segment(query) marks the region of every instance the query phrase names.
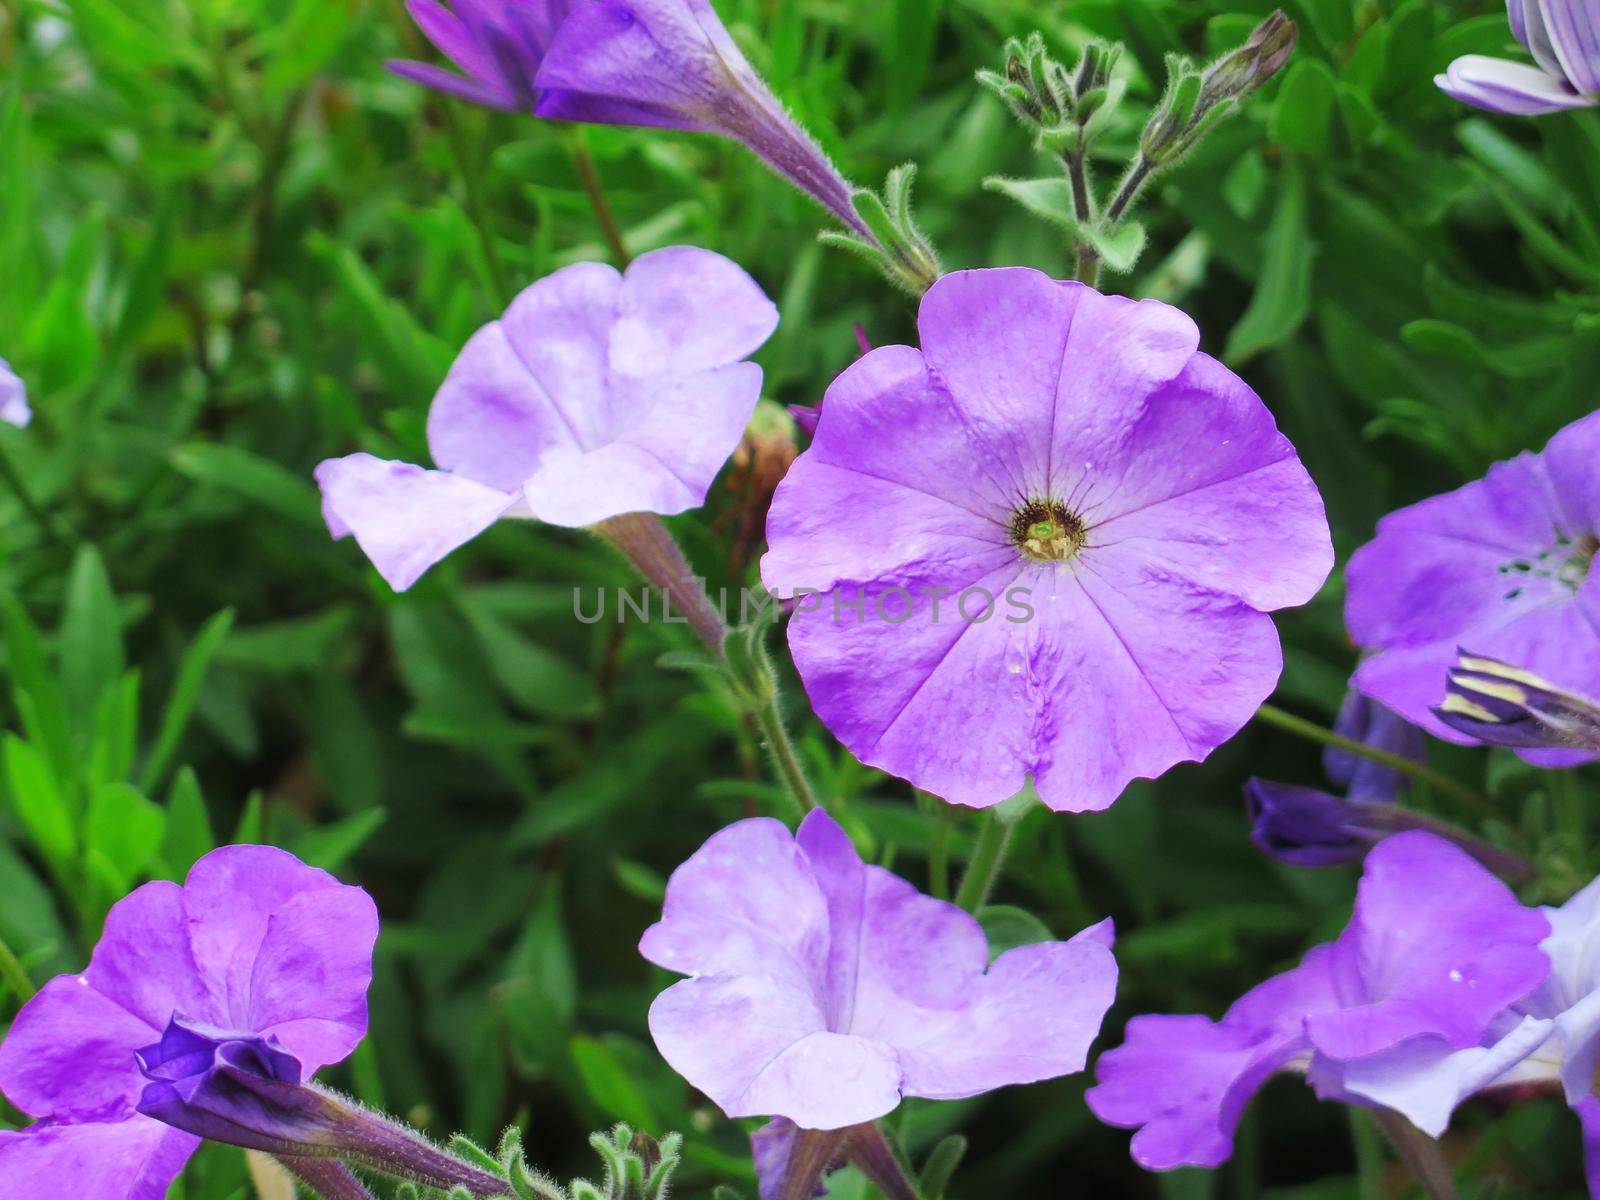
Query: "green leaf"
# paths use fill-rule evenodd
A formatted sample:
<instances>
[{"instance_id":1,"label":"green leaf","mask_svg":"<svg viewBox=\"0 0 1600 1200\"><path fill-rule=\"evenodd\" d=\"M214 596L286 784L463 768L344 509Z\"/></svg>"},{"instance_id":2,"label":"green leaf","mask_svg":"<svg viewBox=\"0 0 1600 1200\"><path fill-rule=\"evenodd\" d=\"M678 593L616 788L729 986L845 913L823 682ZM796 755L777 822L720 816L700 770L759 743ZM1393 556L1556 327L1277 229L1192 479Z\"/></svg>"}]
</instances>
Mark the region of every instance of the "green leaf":
<instances>
[{"instance_id":1,"label":"green leaf","mask_svg":"<svg viewBox=\"0 0 1600 1200\"><path fill-rule=\"evenodd\" d=\"M363 811L330 824L315 828L300 836L292 847L297 856L309 864L334 873L385 823L387 812L382 807Z\"/></svg>"},{"instance_id":2,"label":"green leaf","mask_svg":"<svg viewBox=\"0 0 1600 1200\"><path fill-rule=\"evenodd\" d=\"M84 543L75 555L67 585L66 605L59 636L63 689L69 712L74 713L86 728L92 720L102 691L122 674L125 663L118 607L102 558L94 546Z\"/></svg>"},{"instance_id":3,"label":"green leaf","mask_svg":"<svg viewBox=\"0 0 1600 1200\"><path fill-rule=\"evenodd\" d=\"M1289 339L1300 327L1310 313L1312 273L1315 248L1309 233L1305 182L1300 171L1292 165L1286 170L1283 191L1267 233L1263 261L1255 291L1244 314L1229 334L1223 358L1234 366Z\"/></svg>"},{"instance_id":4,"label":"green leaf","mask_svg":"<svg viewBox=\"0 0 1600 1200\"><path fill-rule=\"evenodd\" d=\"M140 779L141 790L152 791L161 781L192 717L212 658L227 635L233 620L233 610L226 609L212 616L200 629L181 660L173 687L163 712L156 740L146 760Z\"/></svg>"},{"instance_id":5,"label":"green leaf","mask_svg":"<svg viewBox=\"0 0 1600 1200\"><path fill-rule=\"evenodd\" d=\"M991 961L1010 949L1052 940L1053 936L1049 928L1035 915L1019 907L1008 905L991 905L979 909L976 916L988 940Z\"/></svg>"},{"instance_id":6,"label":"green leaf","mask_svg":"<svg viewBox=\"0 0 1600 1200\"><path fill-rule=\"evenodd\" d=\"M193 769L185 766L176 773L167 802L166 831L161 850L161 857L167 868L167 877L176 880L183 878L195 861L215 848L214 836L198 778Z\"/></svg>"},{"instance_id":7,"label":"green leaf","mask_svg":"<svg viewBox=\"0 0 1600 1200\"><path fill-rule=\"evenodd\" d=\"M1334 121L1338 102L1337 81L1325 63L1316 59L1302 58L1291 67L1280 87L1270 126L1271 136L1282 145L1318 157L1327 157L1333 149Z\"/></svg>"},{"instance_id":8,"label":"green leaf","mask_svg":"<svg viewBox=\"0 0 1600 1200\"><path fill-rule=\"evenodd\" d=\"M13 808L19 821L35 846L59 872L75 857L78 841L75 818L48 761L33 745L12 734L6 734L0 748Z\"/></svg>"},{"instance_id":9,"label":"green leaf","mask_svg":"<svg viewBox=\"0 0 1600 1200\"><path fill-rule=\"evenodd\" d=\"M174 449L171 458L175 470L198 483L240 496L299 526L325 534L317 491L311 482L277 463L241 446L205 443L194 443Z\"/></svg>"},{"instance_id":10,"label":"green leaf","mask_svg":"<svg viewBox=\"0 0 1600 1200\"><path fill-rule=\"evenodd\" d=\"M572 1038L569 1049L584 1089L597 1106L611 1119L625 1121L637 1128L654 1129L662 1127L644 1093L610 1047L607 1041L583 1035Z\"/></svg>"},{"instance_id":11,"label":"green leaf","mask_svg":"<svg viewBox=\"0 0 1600 1200\"><path fill-rule=\"evenodd\" d=\"M96 791L90 802L86 824L87 867L92 878L98 881L107 900L119 899L140 877L153 860L162 843L166 821L166 813L128 783L106 784Z\"/></svg>"}]
</instances>

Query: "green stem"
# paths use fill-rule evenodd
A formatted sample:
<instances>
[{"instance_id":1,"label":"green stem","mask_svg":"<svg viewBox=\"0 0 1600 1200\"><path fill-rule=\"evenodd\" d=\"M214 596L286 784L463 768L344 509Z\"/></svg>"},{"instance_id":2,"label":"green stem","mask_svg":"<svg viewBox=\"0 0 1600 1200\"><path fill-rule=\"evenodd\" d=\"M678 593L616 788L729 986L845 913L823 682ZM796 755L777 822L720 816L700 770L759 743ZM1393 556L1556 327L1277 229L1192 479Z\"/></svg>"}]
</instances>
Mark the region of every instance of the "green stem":
<instances>
[{"instance_id":1,"label":"green stem","mask_svg":"<svg viewBox=\"0 0 1600 1200\"><path fill-rule=\"evenodd\" d=\"M1353 1107L1348 1110L1357 1175L1357 1200L1384 1200L1385 1192L1383 1179L1384 1165L1380 1140L1373 1125L1370 1113L1365 1108Z\"/></svg>"},{"instance_id":2,"label":"green stem","mask_svg":"<svg viewBox=\"0 0 1600 1200\"><path fill-rule=\"evenodd\" d=\"M484 202L477 159L469 152L453 103L447 100L439 105L455 159L465 187L467 211L478 238L497 303L504 307L513 297L488 222L487 209Z\"/></svg>"},{"instance_id":3,"label":"green stem","mask_svg":"<svg viewBox=\"0 0 1600 1200\"><path fill-rule=\"evenodd\" d=\"M3 979L24 1003L33 998L37 990L17 957L3 938L0 938L0 979Z\"/></svg>"},{"instance_id":4,"label":"green stem","mask_svg":"<svg viewBox=\"0 0 1600 1200\"><path fill-rule=\"evenodd\" d=\"M935 798L931 801L940 809L932 815L934 825L930 836L929 857L929 873L930 893L938 899L948 900L950 895L949 846L953 824L950 814L950 806Z\"/></svg>"},{"instance_id":5,"label":"green stem","mask_svg":"<svg viewBox=\"0 0 1600 1200\"><path fill-rule=\"evenodd\" d=\"M583 127L575 127L568 132L567 143L574 168L591 205L603 236L619 266L626 268L632 260L620 225L606 195Z\"/></svg>"},{"instance_id":6,"label":"green stem","mask_svg":"<svg viewBox=\"0 0 1600 1200\"><path fill-rule=\"evenodd\" d=\"M1141 153L1140 157L1131 165L1124 176L1106 213L1107 227L1114 227L1120 220L1136 199L1139 193L1152 176L1155 168L1150 159Z\"/></svg>"},{"instance_id":7,"label":"green stem","mask_svg":"<svg viewBox=\"0 0 1600 1200\"><path fill-rule=\"evenodd\" d=\"M1488 814L1494 814L1493 804L1485 797L1437 771L1402 755L1377 748L1326 729L1315 723L1268 704L1261 707L1256 714L1258 718L1288 732L1381 764L1467 803Z\"/></svg>"},{"instance_id":8,"label":"green stem","mask_svg":"<svg viewBox=\"0 0 1600 1200\"><path fill-rule=\"evenodd\" d=\"M1065 155L1065 162L1073 196L1075 217L1081 229L1086 229L1093 219L1093 204L1089 188L1086 155L1082 149ZM1099 283L1100 261L1097 249L1080 235L1077 241L1076 279L1092 287Z\"/></svg>"},{"instance_id":9,"label":"green stem","mask_svg":"<svg viewBox=\"0 0 1600 1200\"><path fill-rule=\"evenodd\" d=\"M1001 873L1012 834L1012 825L992 811L984 814L974 850L957 893L955 903L968 913L974 913L986 903Z\"/></svg>"},{"instance_id":10,"label":"green stem","mask_svg":"<svg viewBox=\"0 0 1600 1200\"><path fill-rule=\"evenodd\" d=\"M784 724L780 708L780 692L769 671L768 686L761 687L751 699L750 710L760 730L764 744L778 774L803 814L820 806Z\"/></svg>"}]
</instances>

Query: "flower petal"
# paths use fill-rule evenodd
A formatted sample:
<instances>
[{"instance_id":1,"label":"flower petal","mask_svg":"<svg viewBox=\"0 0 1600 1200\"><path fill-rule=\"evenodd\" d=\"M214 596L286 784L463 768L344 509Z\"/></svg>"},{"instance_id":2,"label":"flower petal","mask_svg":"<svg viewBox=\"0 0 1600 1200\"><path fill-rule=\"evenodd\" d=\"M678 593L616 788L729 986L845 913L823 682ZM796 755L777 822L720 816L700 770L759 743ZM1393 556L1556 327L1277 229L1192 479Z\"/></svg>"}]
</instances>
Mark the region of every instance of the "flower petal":
<instances>
[{"instance_id":1,"label":"flower petal","mask_svg":"<svg viewBox=\"0 0 1600 1200\"><path fill-rule=\"evenodd\" d=\"M623 277L604 263L579 263L555 272L520 292L501 318L478 331L464 347L435 398L427 423L431 453L438 466L508 494L517 491L551 449L593 450L613 440L609 382L609 344Z\"/></svg>"},{"instance_id":2,"label":"flower petal","mask_svg":"<svg viewBox=\"0 0 1600 1200\"><path fill-rule=\"evenodd\" d=\"M1513 34L1520 43L1531 52L1538 63L1548 74L1558 77L1562 75L1561 67L1552 45L1543 12L1541 0L1507 0L1508 18Z\"/></svg>"},{"instance_id":3,"label":"flower petal","mask_svg":"<svg viewBox=\"0 0 1600 1200\"><path fill-rule=\"evenodd\" d=\"M0 1047L0 1090L20 1111L39 1118L101 1112L131 1112L144 1085L134 1054L157 1034L157 1028L87 983L83 976L59 976L45 985L18 1013Z\"/></svg>"},{"instance_id":4,"label":"flower petal","mask_svg":"<svg viewBox=\"0 0 1600 1200\"><path fill-rule=\"evenodd\" d=\"M1478 108L1510 115L1538 115L1593 105L1600 102L1597 98L1580 94L1564 79L1533 66L1485 56L1469 55L1455 59L1444 73L1435 77L1435 85L1454 98Z\"/></svg>"},{"instance_id":5,"label":"flower petal","mask_svg":"<svg viewBox=\"0 0 1600 1200\"><path fill-rule=\"evenodd\" d=\"M1549 932L1549 920L1537 911L1523 907L1509 888L1458 847L1430 833L1406 832L1384 840L1368 856L1352 920L1334 946L1334 968L1346 983L1346 1005L1337 1010L1310 1015L1306 1025L1314 1047L1332 1059L1348 1060L1386 1050L1406 1040L1434 1035L1460 1050L1477 1045L1501 1010L1531 994L1549 973L1549 961L1538 945Z\"/></svg>"},{"instance_id":6,"label":"flower petal","mask_svg":"<svg viewBox=\"0 0 1600 1200\"><path fill-rule=\"evenodd\" d=\"M819 987L825 974L829 934L827 904L808 857L783 824L765 817L738 822L715 834L673 873L668 884L661 920L645 931L638 949L647 960L670 970L688 974L715 974L735 971L768 976L800 991Z\"/></svg>"},{"instance_id":7,"label":"flower petal","mask_svg":"<svg viewBox=\"0 0 1600 1200\"><path fill-rule=\"evenodd\" d=\"M1600 92L1600 4L1595 0L1538 0L1553 50L1567 79L1577 91L1593 97Z\"/></svg>"},{"instance_id":8,"label":"flower petal","mask_svg":"<svg viewBox=\"0 0 1600 1200\"><path fill-rule=\"evenodd\" d=\"M833 1129L872 1120L892 1110L899 1102L900 1071L892 1049L878 1042L826 1031L822 1011L811 994L762 975L711 975L679 982L657 997L649 1012L651 1034L665 1061L731 1116L784 1116L807 1129Z\"/></svg>"},{"instance_id":9,"label":"flower petal","mask_svg":"<svg viewBox=\"0 0 1600 1200\"><path fill-rule=\"evenodd\" d=\"M610 366L615 376L655 383L665 369L673 376L686 376L741 361L761 346L778 327L779 312L748 272L724 256L693 246L672 246L642 254L627 268L616 304L617 321L610 343Z\"/></svg>"},{"instance_id":10,"label":"flower petal","mask_svg":"<svg viewBox=\"0 0 1600 1200\"><path fill-rule=\"evenodd\" d=\"M1083 512L1092 524L1091 545L1159 563L1195 583L1234 596L1263 611L1304 603L1320 589L1333 565L1333 551L1322 499L1289 441L1278 430L1270 412L1243 380L1208 355L1194 354L1177 378L1154 393L1127 433L1115 475L1100 487L1085 481L1075 491L1085 497ZM1082 302L1074 322L1083 323L1086 310Z\"/></svg>"},{"instance_id":11,"label":"flower petal","mask_svg":"<svg viewBox=\"0 0 1600 1200\"><path fill-rule=\"evenodd\" d=\"M321 463L314 474L322 491L324 516L335 538L352 534L385 581L396 591L408 590L426 570L504 516L516 503L518 498L460 476L359 453Z\"/></svg>"},{"instance_id":12,"label":"flower petal","mask_svg":"<svg viewBox=\"0 0 1600 1200\"><path fill-rule=\"evenodd\" d=\"M171 1185L200 1144L200 1139L137 1115L121 1122L61 1125L42 1123L18 1132L0 1131L0 1178L5 1180L8 1195L27 1196L91 1197L95 1200L165 1200Z\"/></svg>"}]
</instances>

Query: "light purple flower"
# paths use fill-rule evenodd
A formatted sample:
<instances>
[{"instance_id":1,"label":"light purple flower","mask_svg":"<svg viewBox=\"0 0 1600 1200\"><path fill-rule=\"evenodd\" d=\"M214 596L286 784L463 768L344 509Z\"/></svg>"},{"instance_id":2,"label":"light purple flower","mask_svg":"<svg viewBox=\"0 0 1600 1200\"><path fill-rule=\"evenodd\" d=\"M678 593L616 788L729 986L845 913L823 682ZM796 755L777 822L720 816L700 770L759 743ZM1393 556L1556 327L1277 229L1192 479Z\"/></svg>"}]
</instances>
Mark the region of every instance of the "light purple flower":
<instances>
[{"instance_id":1,"label":"light purple flower","mask_svg":"<svg viewBox=\"0 0 1600 1200\"><path fill-rule=\"evenodd\" d=\"M1382 841L1369 855L1351 922L1336 941L1312 948L1297 967L1258 986L1239 1000L1219 1022L1200 1016L1141 1016L1128 1022L1126 1044L1102 1056L1087 1100L1098 1117L1112 1125L1136 1128L1132 1155L1149 1170L1218 1165L1231 1155L1234 1130L1248 1100L1272 1074L1285 1069L1305 1069L1321 1095L1351 1100L1348 1076L1389 1052L1410 1053L1423 1046L1444 1053L1477 1047L1507 1006L1530 995L1548 976L1551 964L1539 947L1551 926L1543 914L1523 907L1509 889L1455 845L1427 833L1409 832Z\"/></svg>"},{"instance_id":2,"label":"light purple flower","mask_svg":"<svg viewBox=\"0 0 1600 1200\"><path fill-rule=\"evenodd\" d=\"M1179 761L1199 761L1237 731L1274 689L1282 663L1270 610L1307 601L1324 581L1333 559L1321 497L1264 405L1243 381L1197 348L1199 333L1188 316L1164 304L1113 297L1021 267L947 274L926 293L918 316L922 347L881 346L846 369L828 390L814 439L777 490L769 515L763 583L783 596L809 589L788 629L792 654L818 715L859 758L958 804L990 806L1019 792L1030 774L1044 803L1057 810L1105 809L1134 777L1154 777Z\"/></svg>"},{"instance_id":3,"label":"light purple flower","mask_svg":"<svg viewBox=\"0 0 1600 1200\"><path fill-rule=\"evenodd\" d=\"M670 1065L732 1117L776 1115L808 1130L834 1130L868 1122L893 1110L904 1096L953 1099L1079 1071L1116 989L1109 922L1069 940L1018 947L989 962L987 942L977 921L953 905L925 896L882 868L864 865L841 828L819 809L807 817L795 836L773 819L746 819L716 834L671 876L661 920L643 935L640 952L657 965L692 976L659 995L648 1018L656 1046Z\"/></svg>"},{"instance_id":4,"label":"light purple flower","mask_svg":"<svg viewBox=\"0 0 1600 1200\"><path fill-rule=\"evenodd\" d=\"M22 1194L161 1200L200 1139L143 1113L146 1098L157 1108L172 1081L160 1078L162 1057L152 1053L177 1023L231 1033L230 1043L269 1046L306 1077L348 1055L365 1035L372 952L378 928L376 910L367 894L270 847L240 846L216 850L196 863L184 885L156 881L139 888L112 909L86 972L52 979L19 1013L0 1049L0 1088L14 1105L38 1121L20 1132L0 1132L0 1177Z\"/></svg>"},{"instance_id":5,"label":"light purple flower","mask_svg":"<svg viewBox=\"0 0 1600 1200\"><path fill-rule=\"evenodd\" d=\"M28 403L25 385L4 360L0 358L0 421L24 428L30 423L32 414Z\"/></svg>"},{"instance_id":6,"label":"light purple flower","mask_svg":"<svg viewBox=\"0 0 1600 1200\"><path fill-rule=\"evenodd\" d=\"M433 401L427 433L437 471L360 453L324 462L317 469L327 523L335 538L351 534L395 590L406 590L432 565L502 517L528 517L575 528L629 513L675 514L702 504L712 480L739 442L761 392L761 368L743 360L766 340L778 323L777 310L743 269L720 255L693 247L672 247L642 255L622 274L600 263L566 267L526 289L500 318L472 336Z\"/></svg>"},{"instance_id":7,"label":"light purple flower","mask_svg":"<svg viewBox=\"0 0 1600 1200\"><path fill-rule=\"evenodd\" d=\"M1538 66L1474 54L1457 58L1434 82L1450 96L1476 107L1513 115L1535 115L1600 104L1600 0L1506 0L1513 35L1534 57Z\"/></svg>"},{"instance_id":8,"label":"light purple flower","mask_svg":"<svg viewBox=\"0 0 1600 1200\"><path fill-rule=\"evenodd\" d=\"M1447 675L1460 648L1516 664L1562 687L1584 694L1600 694L1600 574L1591 570L1600 533L1600 416L1597 412L1558 432L1540 454L1527 453L1491 467L1485 478L1390 514L1379 521L1376 538L1354 554L1347 568L1346 623L1355 642L1375 652L1360 664L1352 680L1363 692L1437 736L1460 743L1474 740L1439 720L1431 709L1445 700ZM1524 756L1549 766L1584 760L1584 753L1570 750L1524 750Z\"/></svg>"},{"instance_id":9,"label":"light purple flower","mask_svg":"<svg viewBox=\"0 0 1600 1200\"><path fill-rule=\"evenodd\" d=\"M390 69L414 81L478 103L574 122L656 127L720 134L741 142L778 172L816 199L871 244L875 240L851 204L852 189L809 135L792 120L731 38L708 0L452 0L449 10L435 0L408 0L408 8L425 34L464 74L417 62L391 62Z\"/></svg>"}]
</instances>

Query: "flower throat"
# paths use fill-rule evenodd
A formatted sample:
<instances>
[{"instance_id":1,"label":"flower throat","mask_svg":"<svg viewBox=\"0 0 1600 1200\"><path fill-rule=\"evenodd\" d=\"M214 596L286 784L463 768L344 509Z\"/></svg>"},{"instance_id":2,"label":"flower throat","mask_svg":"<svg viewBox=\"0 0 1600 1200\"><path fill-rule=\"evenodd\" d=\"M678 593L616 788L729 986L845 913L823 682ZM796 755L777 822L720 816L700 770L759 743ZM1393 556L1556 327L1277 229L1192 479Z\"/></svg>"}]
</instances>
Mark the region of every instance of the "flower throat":
<instances>
[{"instance_id":1,"label":"flower throat","mask_svg":"<svg viewBox=\"0 0 1600 1200\"><path fill-rule=\"evenodd\" d=\"M1084 546L1086 531L1082 519L1055 500L1032 500L1013 513L1010 524L1010 538L1025 557L1038 562L1063 561L1072 557Z\"/></svg>"}]
</instances>

